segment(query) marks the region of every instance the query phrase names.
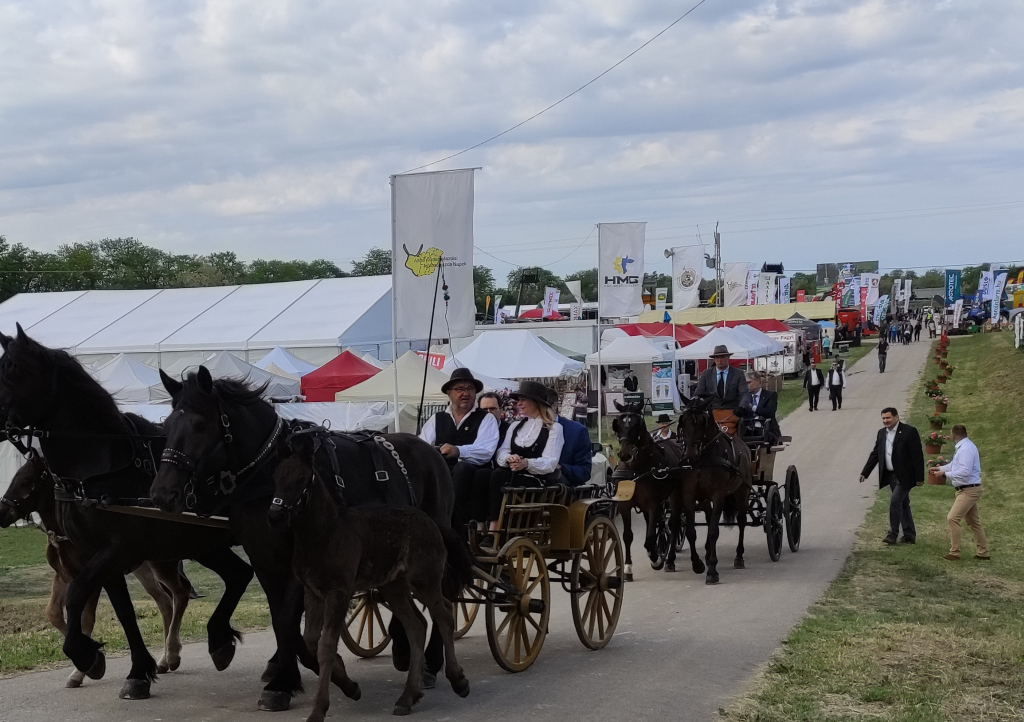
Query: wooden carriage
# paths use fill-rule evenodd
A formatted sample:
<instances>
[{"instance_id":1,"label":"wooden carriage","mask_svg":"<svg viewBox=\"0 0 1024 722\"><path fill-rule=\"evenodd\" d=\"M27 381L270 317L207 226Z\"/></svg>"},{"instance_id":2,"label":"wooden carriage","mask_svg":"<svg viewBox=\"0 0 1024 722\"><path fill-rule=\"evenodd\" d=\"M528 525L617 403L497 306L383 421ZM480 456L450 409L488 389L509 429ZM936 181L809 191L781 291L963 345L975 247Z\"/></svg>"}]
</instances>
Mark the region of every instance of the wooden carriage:
<instances>
[{"instance_id":1,"label":"wooden carriage","mask_svg":"<svg viewBox=\"0 0 1024 722\"><path fill-rule=\"evenodd\" d=\"M590 649L599 649L608 644L615 630L623 602L624 554L621 539L613 520L615 503L599 496L603 488L595 484L572 488L558 484L542 488L506 488L494 545L482 548L474 532L469 541L476 560L476 578L455 603L457 638L466 634L483 606L489 646L498 665L510 672L524 671L537 659L547 634L551 604L550 593L552 580L569 592L573 622L581 642ZM377 655L388 645L386 625L389 615L381 600L371 593L358 596L349 615L343 638L351 652L366 657Z\"/></svg>"}]
</instances>

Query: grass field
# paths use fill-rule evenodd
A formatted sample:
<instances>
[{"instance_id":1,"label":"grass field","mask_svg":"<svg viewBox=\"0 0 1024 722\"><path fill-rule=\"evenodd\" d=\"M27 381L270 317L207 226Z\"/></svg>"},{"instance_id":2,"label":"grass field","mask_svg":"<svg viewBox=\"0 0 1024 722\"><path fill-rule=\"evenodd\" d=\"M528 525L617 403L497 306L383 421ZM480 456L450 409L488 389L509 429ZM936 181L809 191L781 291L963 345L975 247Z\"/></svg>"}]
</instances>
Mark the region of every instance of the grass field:
<instances>
[{"instance_id":1,"label":"grass field","mask_svg":"<svg viewBox=\"0 0 1024 722\"><path fill-rule=\"evenodd\" d=\"M736 721L845 720L1024 720L1024 496L1019 459L1024 446L1024 355L1012 349L1010 333L953 339L948 360L958 368L944 389L951 399L950 423L964 423L981 452L984 490L980 513L992 551L992 562L974 560L973 536L964 526L963 560L955 563L941 559L950 546L945 518L954 495L950 486L923 486L912 492L912 503L918 532L917 545L887 547L880 542L887 528L888 492L879 492L844 570L796 629L748 692L728 709L725 718ZM932 409L919 384L909 421L923 431ZM929 361L923 378L933 378L938 367Z\"/></svg>"}]
</instances>

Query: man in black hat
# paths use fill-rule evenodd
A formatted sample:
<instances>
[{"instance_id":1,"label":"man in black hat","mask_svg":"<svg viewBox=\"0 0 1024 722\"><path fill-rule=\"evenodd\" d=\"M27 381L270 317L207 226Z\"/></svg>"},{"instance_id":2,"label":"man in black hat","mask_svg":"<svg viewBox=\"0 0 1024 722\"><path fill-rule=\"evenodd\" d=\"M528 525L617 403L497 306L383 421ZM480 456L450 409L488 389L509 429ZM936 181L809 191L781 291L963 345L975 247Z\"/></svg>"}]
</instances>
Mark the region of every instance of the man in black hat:
<instances>
[{"instance_id":1,"label":"man in black hat","mask_svg":"<svg viewBox=\"0 0 1024 722\"><path fill-rule=\"evenodd\" d=\"M750 412L751 404L751 397L744 374L741 370L730 365L729 360L732 355L725 345L717 345L711 357L715 363L701 374L694 392L694 396L712 397L712 409L728 409L741 411L740 416Z\"/></svg>"},{"instance_id":2,"label":"man in black hat","mask_svg":"<svg viewBox=\"0 0 1024 722\"><path fill-rule=\"evenodd\" d=\"M474 478L479 469L490 462L498 445L499 437L498 423L493 415L478 407L476 398L483 388L482 382L475 378L468 368L456 368L441 389L450 399L449 408L429 418L421 430L420 438L435 446L446 460L452 472L455 496L455 519L457 523L465 524L484 513L487 491L475 489Z\"/></svg>"},{"instance_id":3,"label":"man in black hat","mask_svg":"<svg viewBox=\"0 0 1024 722\"><path fill-rule=\"evenodd\" d=\"M651 432L652 439L656 441L669 440L674 440L677 436L671 427L672 423L671 417L667 414L660 414L657 418L656 422L659 426Z\"/></svg>"}]
</instances>

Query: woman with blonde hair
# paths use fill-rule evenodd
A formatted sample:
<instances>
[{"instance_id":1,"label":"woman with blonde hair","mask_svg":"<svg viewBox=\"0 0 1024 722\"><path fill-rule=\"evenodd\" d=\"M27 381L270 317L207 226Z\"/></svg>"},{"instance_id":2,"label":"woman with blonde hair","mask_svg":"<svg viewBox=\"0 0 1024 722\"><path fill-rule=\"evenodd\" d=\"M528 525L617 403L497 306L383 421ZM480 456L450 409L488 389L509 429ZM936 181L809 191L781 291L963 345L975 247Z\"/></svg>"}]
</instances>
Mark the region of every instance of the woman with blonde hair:
<instances>
[{"instance_id":1,"label":"woman with blonde hair","mask_svg":"<svg viewBox=\"0 0 1024 722\"><path fill-rule=\"evenodd\" d=\"M517 402L518 412L524 417L511 424L496 455L497 467L489 479L490 489L489 519L491 530L496 529L505 487L538 487L558 482L560 478L559 459L564 442L562 427L556 421L556 415L550 404L552 392L540 382L522 381L518 391L509 395Z\"/></svg>"}]
</instances>

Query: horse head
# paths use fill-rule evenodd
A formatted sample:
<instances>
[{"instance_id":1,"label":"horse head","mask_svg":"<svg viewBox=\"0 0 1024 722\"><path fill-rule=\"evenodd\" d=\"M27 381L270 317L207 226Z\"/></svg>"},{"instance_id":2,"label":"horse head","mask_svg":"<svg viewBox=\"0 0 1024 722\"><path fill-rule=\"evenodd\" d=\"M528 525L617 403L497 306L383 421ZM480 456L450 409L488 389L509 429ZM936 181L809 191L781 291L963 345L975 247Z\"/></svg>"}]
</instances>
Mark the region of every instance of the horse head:
<instances>
[{"instance_id":1,"label":"horse head","mask_svg":"<svg viewBox=\"0 0 1024 722\"><path fill-rule=\"evenodd\" d=\"M294 521L294 516L308 502L310 490L316 478L314 459L316 444L312 436L305 433L297 433L281 440L278 444L278 454L279 462L274 472L274 494L268 513L268 522L274 527L289 525Z\"/></svg>"},{"instance_id":2,"label":"horse head","mask_svg":"<svg viewBox=\"0 0 1024 722\"><path fill-rule=\"evenodd\" d=\"M698 397L690 400L683 399L684 409L679 419L677 429L677 438L682 450L684 461L691 463L696 461L710 442L720 433L712 411L712 397Z\"/></svg>"},{"instance_id":3,"label":"horse head","mask_svg":"<svg viewBox=\"0 0 1024 722\"><path fill-rule=\"evenodd\" d=\"M642 406L635 404L622 405L616 400L615 405L621 414L612 421L612 429L619 443L619 458L626 467L635 470L633 466L639 459L646 446L652 442L642 414Z\"/></svg>"},{"instance_id":4,"label":"horse head","mask_svg":"<svg viewBox=\"0 0 1024 722\"><path fill-rule=\"evenodd\" d=\"M27 517L39 509L42 495L48 492L52 498L53 486L49 478L42 458L37 455L31 455L26 462L14 475L6 492L0 500L0 528L7 528L19 520Z\"/></svg>"}]
</instances>

